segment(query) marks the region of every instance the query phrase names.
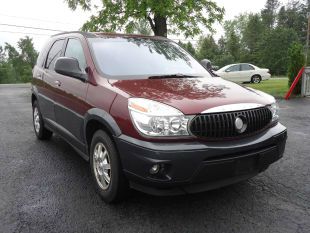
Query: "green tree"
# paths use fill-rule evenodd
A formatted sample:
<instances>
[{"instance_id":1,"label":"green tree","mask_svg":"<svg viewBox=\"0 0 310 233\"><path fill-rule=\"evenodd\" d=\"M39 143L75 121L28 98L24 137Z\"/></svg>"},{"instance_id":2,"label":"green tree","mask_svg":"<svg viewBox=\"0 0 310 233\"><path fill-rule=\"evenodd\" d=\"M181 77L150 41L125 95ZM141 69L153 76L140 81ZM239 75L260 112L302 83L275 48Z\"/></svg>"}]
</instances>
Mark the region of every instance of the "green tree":
<instances>
[{"instance_id":1,"label":"green tree","mask_svg":"<svg viewBox=\"0 0 310 233\"><path fill-rule=\"evenodd\" d=\"M97 15L92 15L89 21L84 24L82 29L88 31L99 31L103 30L108 31L131 31L135 26L136 22L142 20L148 22L155 35L167 37L169 24L169 31L173 34L183 33L186 37L198 35L202 32L202 27L206 28L211 31L213 31L212 26L214 22L221 21L223 17L224 9L220 7L212 0L102 0L102 5ZM70 8L74 10L80 5L85 10L92 10L92 0L65 0Z\"/></svg>"},{"instance_id":2,"label":"green tree","mask_svg":"<svg viewBox=\"0 0 310 233\"><path fill-rule=\"evenodd\" d=\"M0 83L9 83L30 82L32 74L31 76L33 66L35 65L38 54L34 48L33 43L31 38L27 37L20 39L17 44L18 49L11 45L6 42L4 49L0 46Z\"/></svg>"},{"instance_id":3,"label":"green tree","mask_svg":"<svg viewBox=\"0 0 310 233\"><path fill-rule=\"evenodd\" d=\"M280 27L287 27L287 23L288 19L287 17L286 8L285 6L281 6L281 7L278 13L277 18L277 26Z\"/></svg>"},{"instance_id":4,"label":"green tree","mask_svg":"<svg viewBox=\"0 0 310 233\"><path fill-rule=\"evenodd\" d=\"M23 61L27 64L29 64L32 68L36 64L37 56L38 56L38 52L35 50L32 39L27 36L23 39L20 39L18 42L18 47L20 50L21 51L20 56Z\"/></svg>"},{"instance_id":5,"label":"green tree","mask_svg":"<svg viewBox=\"0 0 310 233\"><path fill-rule=\"evenodd\" d=\"M289 57L287 52L292 43L298 41L298 37L296 33L293 29L283 28L276 28L276 29L268 31L264 34L262 39L259 45L259 54L258 54L260 61L258 65L265 67L270 69L271 73L277 75L285 74L287 71Z\"/></svg>"},{"instance_id":6,"label":"green tree","mask_svg":"<svg viewBox=\"0 0 310 233\"><path fill-rule=\"evenodd\" d=\"M0 48L0 63L4 62L5 58L5 54L4 49L1 45Z\"/></svg>"},{"instance_id":7,"label":"green tree","mask_svg":"<svg viewBox=\"0 0 310 233\"><path fill-rule=\"evenodd\" d=\"M189 40L187 43L183 43L180 41L179 40L178 44L187 51L193 56L196 58L197 57L196 50L191 42Z\"/></svg>"},{"instance_id":8,"label":"green tree","mask_svg":"<svg viewBox=\"0 0 310 233\"><path fill-rule=\"evenodd\" d=\"M228 34L227 39L227 49L229 53L234 59L235 62L239 62L240 58L241 45L240 40L240 36L239 38L235 31L232 31Z\"/></svg>"},{"instance_id":9,"label":"green tree","mask_svg":"<svg viewBox=\"0 0 310 233\"><path fill-rule=\"evenodd\" d=\"M5 80L7 76L7 66L6 66L7 64L5 60L5 52L3 47L1 45L0 47L0 83L5 83Z\"/></svg>"},{"instance_id":10,"label":"green tree","mask_svg":"<svg viewBox=\"0 0 310 233\"><path fill-rule=\"evenodd\" d=\"M234 57L228 52L225 38L222 36L218 41L218 55L214 61L214 65L216 65L220 67L222 67L229 64L234 63Z\"/></svg>"},{"instance_id":11,"label":"green tree","mask_svg":"<svg viewBox=\"0 0 310 233\"><path fill-rule=\"evenodd\" d=\"M253 14L249 15L248 20L242 34L242 42L243 48L241 56L241 61L244 62L258 63L259 61L259 44L262 39L265 29L261 18L259 14Z\"/></svg>"},{"instance_id":12,"label":"green tree","mask_svg":"<svg viewBox=\"0 0 310 233\"><path fill-rule=\"evenodd\" d=\"M307 23L308 21L306 16L309 9L308 10L308 5L301 1L298 1L294 0L289 2L286 7L284 6L281 7L277 16L278 22L277 24L279 28L280 27L290 28L294 30L297 34L300 42L304 43L306 40L307 27Z\"/></svg>"},{"instance_id":13,"label":"green tree","mask_svg":"<svg viewBox=\"0 0 310 233\"><path fill-rule=\"evenodd\" d=\"M304 67L305 59L303 51L303 46L299 43L293 43L290 47L288 51L289 62L288 71L289 82L289 86L291 86L291 85L298 73L300 69L301 69L303 65ZM295 94L300 94L301 92L301 81L299 81L295 88L293 92Z\"/></svg>"},{"instance_id":14,"label":"green tree","mask_svg":"<svg viewBox=\"0 0 310 233\"><path fill-rule=\"evenodd\" d=\"M148 23L148 22L142 20L138 20L140 21L135 22L133 26L133 27L127 29L126 32L127 33L134 33L143 35L147 35L149 36L153 34L153 32L149 24Z\"/></svg>"},{"instance_id":15,"label":"green tree","mask_svg":"<svg viewBox=\"0 0 310 233\"><path fill-rule=\"evenodd\" d=\"M279 8L280 4L278 0L267 0L265 6L265 7L261 12L262 20L265 26L269 29L273 28L273 27L275 24L276 19L277 15L277 9Z\"/></svg>"},{"instance_id":16,"label":"green tree","mask_svg":"<svg viewBox=\"0 0 310 233\"><path fill-rule=\"evenodd\" d=\"M246 30L249 19L249 15L247 14L242 14L229 21L225 21L224 25L225 37L225 49L226 54L224 54L225 60L233 58L233 62L240 62L242 57L244 56L242 55L248 51L243 51L246 47L243 43L243 39L244 31Z\"/></svg>"},{"instance_id":17,"label":"green tree","mask_svg":"<svg viewBox=\"0 0 310 233\"><path fill-rule=\"evenodd\" d=\"M210 35L208 36L203 37L205 36L200 37L199 41L198 42L197 57L199 60L206 59L210 60L212 63L216 63L215 62L216 57L219 55L219 49L217 44L214 39L212 35Z\"/></svg>"}]
</instances>

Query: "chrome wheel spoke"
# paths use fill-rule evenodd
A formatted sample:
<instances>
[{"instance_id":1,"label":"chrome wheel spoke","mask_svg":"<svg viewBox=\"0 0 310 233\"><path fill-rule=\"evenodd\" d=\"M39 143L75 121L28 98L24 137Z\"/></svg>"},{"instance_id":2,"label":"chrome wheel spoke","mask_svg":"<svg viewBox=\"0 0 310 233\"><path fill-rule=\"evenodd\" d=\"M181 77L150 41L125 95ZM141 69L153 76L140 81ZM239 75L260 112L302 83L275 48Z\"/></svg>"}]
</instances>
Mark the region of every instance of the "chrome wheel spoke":
<instances>
[{"instance_id":1,"label":"chrome wheel spoke","mask_svg":"<svg viewBox=\"0 0 310 233\"><path fill-rule=\"evenodd\" d=\"M100 187L101 188L105 190L108 188L111 181L111 167L109 154L106 148L103 143L99 142L95 147L93 157L93 166L97 182Z\"/></svg>"},{"instance_id":2,"label":"chrome wheel spoke","mask_svg":"<svg viewBox=\"0 0 310 233\"><path fill-rule=\"evenodd\" d=\"M105 160L106 160L107 155L107 151L105 150L106 151L102 152L102 159Z\"/></svg>"},{"instance_id":3,"label":"chrome wheel spoke","mask_svg":"<svg viewBox=\"0 0 310 233\"><path fill-rule=\"evenodd\" d=\"M106 183L109 184L110 182L110 176L106 173L104 171L103 176L103 177Z\"/></svg>"},{"instance_id":4,"label":"chrome wheel spoke","mask_svg":"<svg viewBox=\"0 0 310 233\"><path fill-rule=\"evenodd\" d=\"M98 152L101 156L102 149L102 145L100 144L99 144L97 150L98 148Z\"/></svg>"},{"instance_id":5,"label":"chrome wheel spoke","mask_svg":"<svg viewBox=\"0 0 310 233\"><path fill-rule=\"evenodd\" d=\"M110 164L103 164L102 167L104 170L110 170Z\"/></svg>"},{"instance_id":6,"label":"chrome wheel spoke","mask_svg":"<svg viewBox=\"0 0 310 233\"><path fill-rule=\"evenodd\" d=\"M40 117L39 112L37 108L38 107L35 107L33 113L33 121L34 127L36 132L39 133L40 129L41 125L40 127Z\"/></svg>"},{"instance_id":7,"label":"chrome wheel spoke","mask_svg":"<svg viewBox=\"0 0 310 233\"><path fill-rule=\"evenodd\" d=\"M99 157L99 155L98 151L95 150L94 155L95 160L98 161Z\"/></svg>"}]
</instances>

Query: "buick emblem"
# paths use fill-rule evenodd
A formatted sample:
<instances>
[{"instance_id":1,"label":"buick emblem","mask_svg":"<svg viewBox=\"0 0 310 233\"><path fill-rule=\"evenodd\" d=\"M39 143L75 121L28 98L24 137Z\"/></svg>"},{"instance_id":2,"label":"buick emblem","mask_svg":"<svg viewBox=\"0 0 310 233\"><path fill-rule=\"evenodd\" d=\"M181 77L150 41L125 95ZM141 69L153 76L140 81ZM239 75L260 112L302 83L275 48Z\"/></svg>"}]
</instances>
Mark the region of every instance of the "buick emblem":
<instances>
[{"instance_id":1,"label":"buick emblem","mask_svg":"<svg viewBox=\"0 0 310 233\"><path fill-rule=\"evenodd\" d=\"M247 124L241 119L243 118L237 117L235 119L235 127L238 133L242 133L246 130L247 126Z\"/></svg>"}]
</instances>

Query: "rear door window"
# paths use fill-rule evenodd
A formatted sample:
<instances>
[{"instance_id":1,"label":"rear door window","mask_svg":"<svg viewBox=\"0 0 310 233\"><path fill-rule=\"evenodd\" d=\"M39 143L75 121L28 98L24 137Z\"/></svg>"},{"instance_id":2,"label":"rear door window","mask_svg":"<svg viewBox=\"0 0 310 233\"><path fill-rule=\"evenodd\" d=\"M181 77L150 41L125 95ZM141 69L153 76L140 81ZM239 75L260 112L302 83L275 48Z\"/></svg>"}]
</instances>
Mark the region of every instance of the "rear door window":
<instances>
[{"instance_id":1,"label":"rear door window","mask_svg":"<svg viewBox=\"0 0 310 233\"><path fill-rule=\"evenodd\" d=\"M249 64L241 64L241 71L247 71L254 70L254 67Z\"/></svg>"},{"instance_id":2,"label":"rear door window","mask_svg":"<svg viewBox=\"0 0 310 233\"><path fill-rule=\"evenodd\" d=\"M50 50L48 54L47 59L45 64L45 68L49 69L50 70L54 70L55 63L58 57L60 57L61 54L64 41L64 39L59 40L55 41Z\"/></svg>"}]
</instances>

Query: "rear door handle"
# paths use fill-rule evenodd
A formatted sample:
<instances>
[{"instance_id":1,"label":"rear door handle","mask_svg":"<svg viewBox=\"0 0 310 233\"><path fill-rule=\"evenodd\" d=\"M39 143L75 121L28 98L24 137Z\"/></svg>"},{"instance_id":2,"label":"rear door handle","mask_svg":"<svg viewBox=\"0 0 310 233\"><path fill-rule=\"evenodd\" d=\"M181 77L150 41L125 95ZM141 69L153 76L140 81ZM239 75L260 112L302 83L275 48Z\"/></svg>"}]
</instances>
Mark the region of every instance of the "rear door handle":
<instances>
[{"instance_id":1,"label":"rear door handle","mask_svg":"<svg viewBox=\"0 0 310 233\"><path fill-rule=\"evenodd\" d=\"M60 87L61 86L61 82L58 80L57 80L54 82L56 86Z\"/></svg>"}]
</instances>

